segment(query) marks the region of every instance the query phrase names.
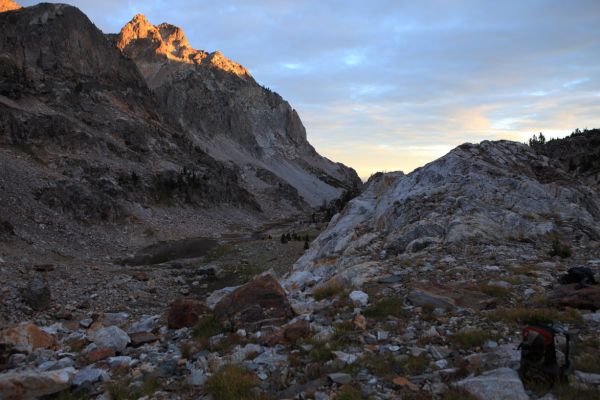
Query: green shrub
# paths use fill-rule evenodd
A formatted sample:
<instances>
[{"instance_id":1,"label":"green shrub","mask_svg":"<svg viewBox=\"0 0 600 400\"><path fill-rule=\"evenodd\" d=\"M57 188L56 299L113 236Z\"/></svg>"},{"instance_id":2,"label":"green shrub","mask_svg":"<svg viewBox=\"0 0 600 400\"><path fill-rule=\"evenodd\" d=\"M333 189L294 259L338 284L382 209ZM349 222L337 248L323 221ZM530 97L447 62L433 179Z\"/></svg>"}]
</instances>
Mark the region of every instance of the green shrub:
<instances>
[{"instance_id":1,"label":"green shrub","mask_svg":"<svg viewBox=\"0 0 600 400\"><path fill-rule=\"evenodd\" d=\"M205 316L193 327L192 332L192 337L197 340L200 345L204 347L208 347L208 339L213 336L217 335L224 332L224 327L212 316Z\"/></svg>"},{"instance_id":2,"label":"green shrub","mask_svg":"<svg viewBox=\"0 0 600 400\"><path fill-rule=\"evenodd\" d=\"M486 341L492 339L491 335L487 332L480 330L474 330L472 331L458 332L451 337L450 340L454 347L467 350L473 348L482 346Z\"/></svg>"},{"instance_id":3,"label":"green shrub","mask_svg":"<svg viewBox=\"0 0 600 400\"><path fill-rule=\"evenodd\" d=\"M489 313L488 316L491 320L508 322L520 324L551 324L559 321L561 322L572 323L576 324L581 322L581 315L577 310L571 309L567 309L563 312L550 308L534 308L517 307L513 308L499 308Z\"/></svg>"},{"instance_id":4,"label":"green shrub","mask_svg":"<svg viewBox=\"0 0 600 400\"><path fill-rule=\"evenodd\" d=\"M335 283L330 283L315 289L313 292L313 297L318 301L334 297L334 296L342 294L346 292L346 290L343 285Z\"/></svg>"},{"instance_id":5,"label":"green shrub","mask_svg":"<svg viewBox=\"0 0 600 400\"><path fill-rule=\"evenodd\" d=\"M364 310L364 314L366 317L377 318L385 318L391 315L391 316L400 317L404 315L404 311L403 309L404 303L402 298L396 297L388 297L379 300Z\"/></svg>"},{"instance_id":6,"label":"green shrub","mask_svg":"<svg viewBox=\"0 0 600 400\"><path fill-rule=\"evenodd\" d=\"M359 400L363 399L363 397L360 390L350 385L343 385L333 398L333 400Z\"/></svg>"},{"instance_id":7,"label":"green shrub","mask_svg":"<svg viewBox=\"0 0 600 400\"><path fill-rule=\"evenodd\" d=\"M558 256L561 258L567 258L571 256L572 254L572 250L570 246L561 242L557 239L555 239L552 243L552 247L550 252L549 254L551 257Z\"/></svg>"},{"instance_id":8,"label":"green shrub","mask_svg":"<svg viewBox=\"0 0 600 400\"><path fill-rule=\"evenodd\" d=\"M242 366L235 364L229 364L208 378L205 385L205 389L208 394L212 395L215 400L253 400L258 398L252 391L258 386L258 380L256 376L248 371Z\"/></svg>"}]
</instances>

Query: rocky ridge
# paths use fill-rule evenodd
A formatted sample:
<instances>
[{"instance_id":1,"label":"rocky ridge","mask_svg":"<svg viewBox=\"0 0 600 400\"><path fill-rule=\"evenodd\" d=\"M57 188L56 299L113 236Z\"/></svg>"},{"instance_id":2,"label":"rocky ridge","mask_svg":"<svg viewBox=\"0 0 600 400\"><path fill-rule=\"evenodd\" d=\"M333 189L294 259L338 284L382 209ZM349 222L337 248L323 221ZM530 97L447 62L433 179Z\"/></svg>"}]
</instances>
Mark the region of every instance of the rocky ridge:
<instances>
[{"instance_id":1,"label":"rocky ridge","mask_svg":"<svg viewBox=\"0 0 600 400\"><path fill-rule=\"evenodd\" d=\"M584 244L597 243L600 238L600 205L598 192L573 178L556 160L538 154L528 146L513 142L501 141L461 145L445 156L407 175L401 173L379 174L371 178L362 194L332 220L328 228L313 243L310 250L294 266L295 271L289 279L290 284L322 280L348 269L348 276L355 274L355 266L376 257L386 258L428 251L460 252L466 245L477 243L498 245L545 242L546 247L554 237Z\"/></svg>"}]
</instances>

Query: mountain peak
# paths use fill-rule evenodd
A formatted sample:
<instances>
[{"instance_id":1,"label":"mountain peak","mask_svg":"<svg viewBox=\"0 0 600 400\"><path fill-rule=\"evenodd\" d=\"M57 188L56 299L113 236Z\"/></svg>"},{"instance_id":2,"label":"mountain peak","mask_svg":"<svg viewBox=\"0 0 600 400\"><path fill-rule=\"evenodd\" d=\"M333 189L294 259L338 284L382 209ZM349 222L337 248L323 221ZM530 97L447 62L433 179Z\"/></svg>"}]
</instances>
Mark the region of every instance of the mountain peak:
<instances>
[{"instance_id":1,"label":"mountain peak","mask_svg":"<svg viewBox=\"0 0 600 400\"><path fill-rule=\"evenodd\" d=\"M118 38L117 47L130 57L138 60L142 59L148 63L166 59L187 64L204 65L227 71L243 78L250 75L246 68L223 56L221 52L208 53L202 50L197 50L191 47L183 30L177 26L167 23L163 23L157 26L151 24L143 14L136 14L133 19L122 28Z\"/></svg>"},{"instance_id":2,"label":"mountain peak","mask_svg":"<svg viewBox=\"0 0 600 400\"><path fill-rule=\"evenodd\" d=\"M143 14L139 13L134 16L130 22L131 23L145 24L149 24L147 17Z\"/></svg>"},{"instance_id":3,"label":"mountain peak","mask_svg":"<svg viewBox=\"0 0 600 400\"><path fill-rule=\"evenodd\" d=\"M3 12L10 11L22 8L19 4L11 0L0 0L0 12Z\"/></svg>"}]
</instances>

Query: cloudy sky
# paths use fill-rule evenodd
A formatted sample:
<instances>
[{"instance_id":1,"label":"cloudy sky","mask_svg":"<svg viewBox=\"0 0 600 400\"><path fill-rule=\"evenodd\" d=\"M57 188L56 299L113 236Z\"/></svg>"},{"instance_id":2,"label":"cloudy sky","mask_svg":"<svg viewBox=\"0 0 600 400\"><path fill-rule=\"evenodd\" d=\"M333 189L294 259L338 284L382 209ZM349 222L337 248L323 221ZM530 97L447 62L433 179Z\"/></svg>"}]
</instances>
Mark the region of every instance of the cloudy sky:
<instances>
[{"instance_id":1,"label":"cloudy sky","mask_svg":"<svg viewBox=\"0 0 600 400\"><path fill-rule=\"evenodd\" d=\"M402 1L398 0L233 0L147 0L143 1L91 0L62 0L81 8L104 32L117 32L136 13L144 13L152 23L170 22L184 29L193 47L209 51L220 50L228 57L246 66L260 83L278 92L297 109L307 129L309 139L321 154L354 167L363 178L376 171L411 170L444 154L459 143L501 138L524 141L534 133L542 131L548 136L564 136L576 128L600 127L600 1L507 0L503 1L457 0ZM38 1L19 1L24 6Z\"/></svg>"}]
</instances>

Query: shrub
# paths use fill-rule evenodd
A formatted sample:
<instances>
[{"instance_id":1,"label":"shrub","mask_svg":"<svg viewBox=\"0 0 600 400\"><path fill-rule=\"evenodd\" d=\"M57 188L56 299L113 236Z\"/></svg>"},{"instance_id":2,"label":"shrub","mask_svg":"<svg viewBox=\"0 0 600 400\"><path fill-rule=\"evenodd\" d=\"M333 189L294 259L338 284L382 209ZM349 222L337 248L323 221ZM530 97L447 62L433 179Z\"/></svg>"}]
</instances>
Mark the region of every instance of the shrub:
<instances>
[{"instance_id":1,"label":"shrub","mask_svg":"<svg viewBox=\"0 0 600 400\"><path fill-rule=\"evenodd\" d=\"M562 258L567 258L571 256L572 254L572 250L570 246L561 242L557 239L555 239L552 243L552 248L549 254L551 257L558 256Z\"/></svg>"},{"instance_id":2,"label":"shrub","mask_svg":"<svg viewBox=\"0 0 600 400\"><path fill-rule=\"evenodd\" d=\"M459 332L455 334L450 338L450 342L456 347L462 349L469 349L482 346L486 341L491 339L491 335L487 332L480 330L475 330L471 331Z\"/></svg>"},{"instance_id":3,"label":"shrub","mask_svg":"<svg viewBox=\"0 0 600 400\"><path fill-rule=\"evenodd\" d=\"M563 312L550 308L533 308L517 307L515 308L499 308L489 313L488 317L492 320L509 322L521 324L551 324L558 321L572 323L576 324L581 322L581 314L576 310L572 309L568 309Z\"/></svg>"},{"instance_id":4,"label":"shrub","mask_svg":"<svg viewBox=\"0 0 600 400\"><path fill-rule=\"evenodd\" d=\"M596 374L600 373L600 357L597 355L591 354L587 353L589 354L584 354L576 358L575 368L584 372L592 373L596 373Z\"/></svg>"},{"instance_id":5,"label":"shrub","mask_svg":"<svg viewBox=\"0 0 600 400\"><path fill-rule=\"evenodd\" d=\"M318 301L328 298L330 298L343 293L347 290L341 284L335 283L330 283L315 289L313 292L313 297Z\"/></svg>"},{"instance_id":6,"label":"shrub","mask_svg":"<svg viewBox=\"0 0 600 400\"><path fill-rule=\"evenodd\" d=\"M404 311L403 309L404 303L402 299L398 297L388 297L379 300L364 310L364 314L366 317L377 318L385 318L390 315L396 317L400 317L404 315Z\"/></svg>"},{"instance_id":7,"label":"shrub","mask_svg":"<svg viewBox=\"0 0 600 400\"><path fill-rule=\"evenodd\" d=\"M343 385L333 398L335 400L361 400L363 397L360 391L356 388L350 385Z\"/></svg>"},{"instance_id":8,"label":"shrub","mask_svg":"<svg viewBox=\"0 0 600 400\"><path fill-rule=\"evenodd\" d=\"M312 341L308 343L312 345L312 349L309 352L309 357L314 361L323 363L332 359L333 355L334 348L328 343L323 341Z\"/></svg>"},{"instance_id":9,"label":"shrub","mask_svg":"<svg viewBox=\"0 0 600 400\"><path fill-rule=\"evenodd\" d=\"M481 292L489 296L499 298L507 297L510 293L512 291L508 288L503 287L495 285L484 284L480 284L478 288Z\"/></svg>"},{"instance_id":10,"label":"shrub","mask_svg":"<svg viewBox=\"0 0 600 400\"><path fill-rule=\"evenodd\" d=\"M258 386L258 380L256 376L248 371L242 366L234 364L229 364L208 378L205 385L205 391L216 399L221 400L253 400L258 398L252 391Z\"/></svg>"},{"instance_id":11,"label":"shrub","mask_svg":"<svg viewBox=\"0 0 600 400\"><path fill-rule=\"evenodd\" d=\"M442 398L444 400L477 400L478 398L470 394L470 393L463 389L453 388L449 389L443 393Z\"/></svg>"},{"instance_id":12,"label":"shrub","mask_svg":"<svg viewBox=\"0 0 600 400\"><path fill-rule=\"evenodd\" d=\"M424 373L427 369L429 364L429 360L426 354L423 353L418 356L410 356L407 360L403 362L400 366L403 372L408 375L416 375Z\"/></svg>"},{"instance_id":13,"label":"shrub","mask_svg":"<svg viewBox=\"0 0 600 400\"><path fill-rule=\"evenodd\" d=\"M213 336L217 335L224 332L224 327L212 316L205 316L196 324L192 330L192 337L198 341L201 346L206 347L208 346L208 339Z\"/></svg>"}]
</instances>

